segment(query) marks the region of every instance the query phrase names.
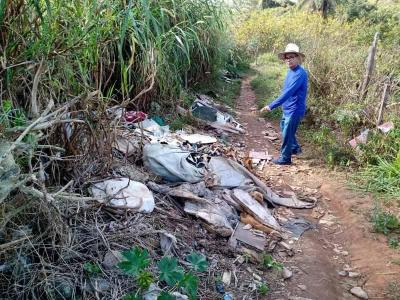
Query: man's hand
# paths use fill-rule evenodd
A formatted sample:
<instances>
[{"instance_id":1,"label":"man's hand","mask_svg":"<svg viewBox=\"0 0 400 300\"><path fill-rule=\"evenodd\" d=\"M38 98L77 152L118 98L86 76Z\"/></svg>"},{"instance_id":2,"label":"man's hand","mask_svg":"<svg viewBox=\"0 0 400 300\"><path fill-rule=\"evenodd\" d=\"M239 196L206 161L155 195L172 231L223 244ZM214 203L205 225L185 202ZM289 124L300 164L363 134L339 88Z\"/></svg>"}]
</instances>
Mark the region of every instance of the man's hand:
<instances>
[{"instance_id":1,"label":"man's hand","mask_svg":"<svg viewBox=\"0 0 400 300\"><path fill-rule=\"evenodd\" d=\"M268 105L264 107L260 110L261 114L263 112L270 112L271 110L269 106Z\"/></svg>"}]
</instances>

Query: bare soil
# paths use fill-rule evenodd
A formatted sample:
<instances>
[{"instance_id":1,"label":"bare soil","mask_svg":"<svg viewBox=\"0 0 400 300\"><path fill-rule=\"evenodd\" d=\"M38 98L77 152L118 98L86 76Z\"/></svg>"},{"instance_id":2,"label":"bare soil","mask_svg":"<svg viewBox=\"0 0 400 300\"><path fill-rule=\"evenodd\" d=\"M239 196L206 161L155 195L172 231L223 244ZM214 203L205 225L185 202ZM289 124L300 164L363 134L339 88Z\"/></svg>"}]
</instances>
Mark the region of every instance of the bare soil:
<instances>
[{"instance_id":1,"label":"bare soil","mask_svg":"<svg viewBox=\"0 0 400 300\"><path fill-rule=\"evenodd\" d=\"M298 157L294 157L292 166L278 166L268 163L258 175L283 194L288 191L293 191L304 197L312 197L319 200L315 209L299 210L291 210L294 214L302 216L315 224L316 228L308 231L297 241L292 242L296 253L293 257L282 256L282 260L294 273L293 277L285 282L285 285L270 295L269 299L296 299L295 296L311 299L357 299L348 292L353 287L357 286L361 287L368 293L369 299L390 299L395 296L387 293L389 283L400 282L400 266L394 262L400 258L399 250L389 248L385 236L373 233L371 224L368 219L373 206L372 198L368 195L361 194L351 190L346 185L346 174L327 170L316 155L312 145L303 145L303 153ZM245 144L245 150L267 151L275 156L279 155L280 141L271 142L263 132L267 130L274 130L279 133L278 121L261 119L256 106L256 97L250 86L250 79L246 78L242 84L240 97L236 108L238 121L246 127L247 132L245 136L236 137L236 141ZM344 269L361 275L354 278L338 275ZM272 125L273 129L268 126Z\"/></svg>"}]
</instances>

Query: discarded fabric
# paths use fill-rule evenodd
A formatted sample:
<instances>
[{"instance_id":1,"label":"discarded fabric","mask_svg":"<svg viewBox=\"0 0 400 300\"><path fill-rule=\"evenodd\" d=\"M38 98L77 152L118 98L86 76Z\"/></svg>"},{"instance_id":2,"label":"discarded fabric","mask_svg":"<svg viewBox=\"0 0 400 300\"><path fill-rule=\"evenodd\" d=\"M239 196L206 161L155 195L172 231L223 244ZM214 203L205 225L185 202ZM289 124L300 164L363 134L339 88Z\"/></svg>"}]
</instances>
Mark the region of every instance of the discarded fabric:
<instances>
[{"instance_id":1,"label":"discarded fabric","mask_svg":"<svg viewBox=\"0 0 400 300\"><path fill-rule=\"evenodd\" d=\"M393 122L388 122L384 123L376 127L379 129L384 133L387 133L388 132L394 128L394 126Z\"/></svg>"},{"instance_id":2,"label":"discarded fabric","mask_svg":"<svg viewBox=\"0 0 400 300\"><path fill-rule=\"evenodd\" d=\"M366 144L367 142L368 135L369 131L369 129L365 129L367 130L362 131L360 135L353 139L349 141L349 145L350 144L352 148L356 148L358 144Z\"/></svg>"},{"instance_id":3,"label":"discarded fabric","mask_svg":"<svg viewBox=\"0 0 400 300\"><path fill-rule=\"evenodd\" d=\"M112 179L93 184L91 188L93 196L105 200L105 204L117 208L133 209L139 212L149 213L153 211L155 204L153 196L150 190L143 184L139 182L133 181L128 178L120 178L118 179Z\"/></svg>"},{"instance_id":4,"label":"discarded fabric","mask_svg":"<svg viewBox=\"0 0 400 300\"><path fill-rule=\"evenodd\" d=\"M173 146L160 144L149 144L144 146L143 157L144 165L155 174L160 176L164 179L171 182L185 182L195 183L203 180L205 172L204 164L200 164L201 159L192 153Z\"/></svg>"},{"instance_id":5,"label":"discarded fabric","mask_svg":"<svg viewBox=\"0 0 400 300\"><path fill-rule=\"evenodd\" d=\"M313 224L309 221L305 219L300 217L296 217L296 218L289 219L288 221L283 224L282 223L282 227L291 232L294 236L298 238L306 231L310 229L314 229L316 228L314 224Z\"/></svg>"},{"instance_id":6,"label":"discarded fabric","mask_svg":"<svg viewBox=\"0 0 400 300\"><path fill-rule=\"evenodd\" d=\"M129 123L135 123L145 121L143 120L147 119L147 114L143 113L145 112L137 111L127 111L126 113L125 111L124 117L125 121Z\"/></svg>"}]
</instances>

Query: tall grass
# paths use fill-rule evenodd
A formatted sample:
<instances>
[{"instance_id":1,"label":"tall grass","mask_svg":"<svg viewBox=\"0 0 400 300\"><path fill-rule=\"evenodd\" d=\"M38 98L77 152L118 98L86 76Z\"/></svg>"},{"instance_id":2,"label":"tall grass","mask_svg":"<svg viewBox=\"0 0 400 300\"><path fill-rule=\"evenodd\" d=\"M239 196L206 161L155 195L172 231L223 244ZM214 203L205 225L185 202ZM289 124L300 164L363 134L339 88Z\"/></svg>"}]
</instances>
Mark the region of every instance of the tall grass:
<instances>
[{"instance_id":1,"label":"tall grass","mask_svg":"<svg viewBox=\"0 0 400 300\"><path fill-rule=\"evenodd\" d=\"M355 176L355 180L357 180L358 189L365 191L371 192L375 193L379 195L383 195L391 197L394 199L400 199L400 152L394 160L380 159L379 157L377 164L367 166L366 168L361 171Z\"/></svg>"},{"instance_id":2,"label":"tall grass","mask_svg":"<svg viewBox=\"0 0 400 300\"><path fill-rule=\"evenodd\" d=\"M109 95L125 104L146 107L150 101L158 101L167 106L178 97L182 87L202 79L206 74L219 66L225 54L218 51L224 27L225 10L219 1L173 0L152 1L148 0L102 1L81 0L77 1L55 0L0 1L1 48L4 52L4 63L0 71L3 88L1 98L7 98L19 103L27 108L35 75L39 76L38 95L42 108L49 97L62 102L71 95L76 95L89 90L99 90L105 95ZM39 65L43 59L43 66L38 73Z\"/></svg>"}]
</instances>

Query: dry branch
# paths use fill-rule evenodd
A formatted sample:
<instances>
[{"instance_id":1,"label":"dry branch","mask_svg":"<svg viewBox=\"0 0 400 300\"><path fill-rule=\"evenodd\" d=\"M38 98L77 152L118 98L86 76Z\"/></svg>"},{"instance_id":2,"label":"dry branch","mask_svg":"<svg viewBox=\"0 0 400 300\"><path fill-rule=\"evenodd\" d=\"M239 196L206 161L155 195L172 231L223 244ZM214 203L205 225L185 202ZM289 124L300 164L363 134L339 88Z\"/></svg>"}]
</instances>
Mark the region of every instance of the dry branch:
<instances>
[{"instance_id":1,"label":"dry branch","mask_svg":"<svg viewBox=\"0 0 400 300\"><path fill-rule=\"evenodd\" d=\"M38 88L40 77L43 72L43 65L44 59L42 59L40 63L34 78L32 89L31 98L31 112L33 117L37 118L39 115L39 109L37 100L37 96Z\"/></svg>"}]
</instances>

